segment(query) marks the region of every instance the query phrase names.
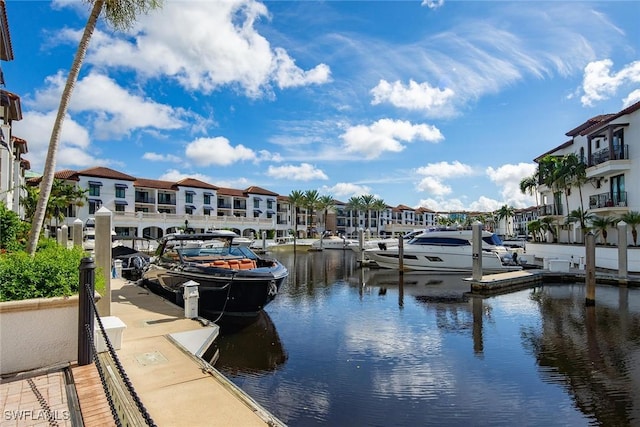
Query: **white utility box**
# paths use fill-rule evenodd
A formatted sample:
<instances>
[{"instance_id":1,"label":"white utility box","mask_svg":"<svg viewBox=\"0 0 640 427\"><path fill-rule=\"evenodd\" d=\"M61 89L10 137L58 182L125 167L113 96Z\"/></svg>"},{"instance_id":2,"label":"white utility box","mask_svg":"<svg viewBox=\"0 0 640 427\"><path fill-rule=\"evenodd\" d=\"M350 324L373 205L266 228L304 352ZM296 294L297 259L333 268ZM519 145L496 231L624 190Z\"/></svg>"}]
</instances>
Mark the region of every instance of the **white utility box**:
<instances>
[{"instance_id":1,"label":"white utility box","mask_svg":"<svg viewBox=\"0 0 640 427\"><path fill-rule=\"evenodd\" d=\"M107 316L105 317L99 317L102 323L108 338L114 350L118 350L121 348L123 332L127 325L122 320L115 316ZM98 353L103 352L108 350L97 320L94 320L94 331L95 329L94 339L96 346L96 350Z\"/></svg>"},{"instance_id":2,"label":"white utility box","mask_svg":"<svg viewBox=\"0 0 640 427\"><path fill-rule=\"evenodd\" d=\"M556 259L552 259L548 261L549 265L548 269L549 269L550 272L569 272L570 268L570 261L568 260Z\"/></svg>"}]
</instances>

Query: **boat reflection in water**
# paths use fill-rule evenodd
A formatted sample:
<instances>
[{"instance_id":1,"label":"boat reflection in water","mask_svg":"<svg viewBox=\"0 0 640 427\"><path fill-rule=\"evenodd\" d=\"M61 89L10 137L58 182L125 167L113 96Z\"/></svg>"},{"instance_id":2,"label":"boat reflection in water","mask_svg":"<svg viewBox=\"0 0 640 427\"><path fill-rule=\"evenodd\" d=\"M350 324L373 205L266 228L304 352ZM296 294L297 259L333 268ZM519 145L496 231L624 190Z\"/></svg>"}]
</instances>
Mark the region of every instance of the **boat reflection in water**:
<instances>
[{"instance_id":1,"label":"boat reflection in water","mask_svg":"<svg viewBox=\"0 0 640 427\"><path fill-rule=\"evenodd\" d=\"M379 294L385 294L388 288L401 288L403 296L410 295L421 301L464 302L468 300L467 292L471 289L469 283L464 280L469 274L436 274L428 272L412 271L401 273L397 270L385 269L370 269L364 268L360 270L358 283L363 289L370 288L377 288Z\"/></svg>"},{"instance_id":2,"label":"boat reflection in water","mask_svg":"<svg viewBox=\"0 0 640 427\"><path fill-rule=\"evenodd\" d=\"M216 343L219 354L214 367L236 376L241 373L257 373L273 371L286 362L287 355L274 324L269 316L265 311L261 311L253 322L247 325L229 324L223 325Z\"/></svg>"}]
</instances>

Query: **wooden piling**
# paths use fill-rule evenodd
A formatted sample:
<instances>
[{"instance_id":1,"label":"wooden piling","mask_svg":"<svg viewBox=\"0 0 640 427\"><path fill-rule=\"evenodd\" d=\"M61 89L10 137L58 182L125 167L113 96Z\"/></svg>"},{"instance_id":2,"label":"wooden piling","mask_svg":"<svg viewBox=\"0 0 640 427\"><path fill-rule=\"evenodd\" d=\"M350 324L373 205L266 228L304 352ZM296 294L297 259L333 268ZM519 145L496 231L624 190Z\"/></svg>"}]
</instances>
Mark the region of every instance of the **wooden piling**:
<instances>
[{"instance_id":1,"label":"wooden piling","mask_svg":"<svg viewBox=\"0 0 640 427\"><path fill-rule=\"evenodd\" d=\"M586 261L586 273L585 277L586 293L585 306L591 306L595 305L595 287L596 283L595 268L595 235L591 232L587 232L585 243Z\"/></svg>"}]
</instances>

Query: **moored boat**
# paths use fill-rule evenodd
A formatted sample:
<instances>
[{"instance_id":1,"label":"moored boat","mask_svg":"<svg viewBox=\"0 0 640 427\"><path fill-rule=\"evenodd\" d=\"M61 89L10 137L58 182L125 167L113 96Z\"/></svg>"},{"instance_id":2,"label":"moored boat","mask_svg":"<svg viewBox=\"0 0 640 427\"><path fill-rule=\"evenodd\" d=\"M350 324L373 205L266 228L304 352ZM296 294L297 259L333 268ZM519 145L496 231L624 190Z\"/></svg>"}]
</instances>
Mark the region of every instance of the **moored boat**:
<instances>
[{"instance_id":1,"label":"moored boat","mask_svg":"<svg viewBox=\"0 0 640 427\"><path fill-rule=\"evenodd\" d=\"M268 303L274 299L288 275L288 270L277 259L261 258L248 247L233 245L233 239L238 236L231 231L217 230L209 233L193 234L178 234L168 235L162 239L156 255L142 273L142 284L157 293L184 307L183 290L184 284L189 281L197 281L199 294L198 307L200 316L212 320L236 318L254 318Z\"/></svg>"},{"instance_id":2,"label":"moored boat","mask_svg":"<svg viewBox=\"0 0 640 427\"><path fill-rule=\"evenodd\" d=\"M357 241L334 235L325 236L312 242L311 248L316 250L325 249L337 249L341 250L348 249L351 244L357 244Z\"/></svg>"},{"instance_id":3,"label":"moored boat","mask_svg":"<svg viewBox=\"0 0 640 427\"><path fill-rule=\"evenodd\" d=\"M403 268L408 270L435 271L445 273L452 273L471 272L473 267L472 230L435 230L425 232L413 238L403 246ZM503 272L523 269L520 265L514 262L512 256L502 244L498 236L486 231L482 231L482 268L484 273ZM385 248L369 249L364 251L365 256L382 268L399 268L400 261L399 252L399 246Z\"/></svg>"}]
</instances>

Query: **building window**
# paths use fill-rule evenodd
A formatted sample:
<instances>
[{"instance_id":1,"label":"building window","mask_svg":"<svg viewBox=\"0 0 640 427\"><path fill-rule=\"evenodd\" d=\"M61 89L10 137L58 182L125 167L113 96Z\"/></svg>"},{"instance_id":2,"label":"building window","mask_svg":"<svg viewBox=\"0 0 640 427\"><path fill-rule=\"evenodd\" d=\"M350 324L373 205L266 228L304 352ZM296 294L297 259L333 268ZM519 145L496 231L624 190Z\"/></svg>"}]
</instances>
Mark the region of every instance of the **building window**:
<instances>
[{"instance_id":1,"label":"building window","mask_svg":"<svg viewBox=\"0 0 640 427\"><path fill-rule=\"evenodd\" d=\"M140 208L139 207L134 211L139 212L147 213L149 212L149 208L144 207Z\"/></svg>"},{"instance_id":2,"label":"building window","mask_svg":"<svg viewBox=\"0 0 640 427\"><path fill-rule=\"evenodd\" d=\"M273 205L274 201L272 199L268 199L267 202L267 209L273 209Z\"/></svg>"},{"instance_id":3,"label":"building window","mask_svg":"<svg viewBox=\"0 0 640 427\"><path fill-rule=\"evenodd\" d=\"M207 194L205 194L204 197L204 204L206 205L210 205L211 203L211 195Z\"/></svg>"},{"instance_id":4,"label":"building window","mask_svg":"<svg viewBox=\"0 0 640 427\"><path fill-rule=\"evenodd\" d=\"M91 200L90 198L89 203L89 214L95 214L96 211L99 210L102 205L102 201L100 200Z\"/></svg>"},{"instance_id":5,"label":"building window","mask_svg":"<svg viewBox=\"0 0 640 427\"><path fill-rule=\"evenodd\" d=\"M254 209L258 209L260 206L260 199L256 198L254 198L253 203L253 205Z\"/></svg>"},{"instance_id":6,"label":"building window","mask_svg":"<svg viewBox=\"0 0 640 427\"><path fill-rule=\"evenodd\" d=\"M100 196L100 188L102 185L101 183L95 182L91 182L90 180L89 185L89 196Z\"/></svg>"},{"instance_id":7,"label":"building window","mask_svg":"<svg viewBox=\"0 0 640 427\"><path fill-rule=\"evenodd\" d=\"M212 209L209 207L204 207L203 210L205 215L211 215L211 213Z\"/></svg>"},{"instance_id":8,"label":"building window","mask_svg":"<svg viewBox=\"0 0 640 427\"><path fill-rule=\"evenodd\" d=\"M192 191L186 191L185 194L185 199L186 203L193 203L193 197L195 193Z\"/></svg>"},{"instance_id":9,"label":"building window","mask_svg":"<svg viewBox=\"0 0 640 427\"><path fill-rule=\"evenodd\" d=\"M116 204L115 209L116 212L125 212L125 205L120 204Z\"/></svg>"},{"instance_id":10,"label":"building window","mask_svg":"<svg viewBox=\"0 0 640 427\"><path fill-rule=\"evenodd\" d=\"M193 214L195 209L195 207L191 205L187 205L186 207L185 205L185 213L188 214Z\"/></svg>"},{"instance_id":11,"label":"building window","mask_svg":"<svg viewBox=\"0 0 640 427\"><path fill-rule=\"evenodd\" d=\"M125 198L126 190L129 187L125 184L115 184L115 194L116 198Z\"/></svg>"}]
</instances>

